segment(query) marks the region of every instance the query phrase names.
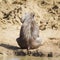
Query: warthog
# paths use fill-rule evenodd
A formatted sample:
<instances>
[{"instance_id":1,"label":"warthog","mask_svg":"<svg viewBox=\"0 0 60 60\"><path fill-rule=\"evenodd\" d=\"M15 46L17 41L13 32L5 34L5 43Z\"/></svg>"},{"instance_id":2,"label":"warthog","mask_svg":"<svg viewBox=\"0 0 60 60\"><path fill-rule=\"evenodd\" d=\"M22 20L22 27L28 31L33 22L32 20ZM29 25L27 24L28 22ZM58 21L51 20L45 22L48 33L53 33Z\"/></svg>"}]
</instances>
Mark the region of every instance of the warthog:
<instances>
[{"instance_id":1,"label":"warthog","mask_svg":"<svg viewBox=\"0 0 60 60\"><path fill-rule=\"evenodd\" d=\"M39 35L39 28L37 24L34 19L34 13L26 13L21 19L22 24L20 32L20 36L17 40L19 46L23 49L33 49L37 48L41 45L41 41L42 41Z\"/></svg>"}]
</instances>

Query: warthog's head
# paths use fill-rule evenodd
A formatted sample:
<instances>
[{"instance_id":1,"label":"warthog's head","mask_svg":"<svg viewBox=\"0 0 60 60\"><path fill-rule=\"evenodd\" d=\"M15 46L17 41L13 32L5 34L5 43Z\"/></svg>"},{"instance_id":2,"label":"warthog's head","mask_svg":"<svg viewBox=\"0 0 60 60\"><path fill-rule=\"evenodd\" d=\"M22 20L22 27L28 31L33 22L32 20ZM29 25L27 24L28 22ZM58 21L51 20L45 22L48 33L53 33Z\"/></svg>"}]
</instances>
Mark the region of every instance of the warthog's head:
<instances>
[{"instance_id":1,"label":"warthog's head","mask_svg":"<svg viewBox=\"0 0 60 60\"><path fill-rule=\"evenodd\" d=\"M34 19L34 15L36 14L33 13L26 13L22 16L21 21L23 23L26 21Z\"/></svg>"}]
</instances>

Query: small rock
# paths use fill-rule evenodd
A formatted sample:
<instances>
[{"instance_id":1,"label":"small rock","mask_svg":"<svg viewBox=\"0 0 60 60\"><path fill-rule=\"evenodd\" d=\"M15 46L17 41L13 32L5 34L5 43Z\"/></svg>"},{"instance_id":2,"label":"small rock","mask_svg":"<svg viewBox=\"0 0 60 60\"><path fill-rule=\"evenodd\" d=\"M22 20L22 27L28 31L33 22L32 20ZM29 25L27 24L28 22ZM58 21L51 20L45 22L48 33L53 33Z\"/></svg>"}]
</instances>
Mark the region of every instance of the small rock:
<instances>
[{"instance_id":1,"label":"small rock","mask_svg":"<svg viewBox=\"0 0 60 60\"><path fill-rule=\"evenodd\" d=\"M37 57L40 56L41 57L45 55L41 52L36 51L36 53L35 51L32 55Z\"/></svg>"},{"instance_id":2,"label":"small rock","mask_svg":"<svg viewBox=\"0 0 60 60\"><path fill-rule=\"evenodd\" d=\"M26 56L26 53L22 51L17 51L19 52L15 52L15 55L20 56Z\"/></svg>"}]
</instances>

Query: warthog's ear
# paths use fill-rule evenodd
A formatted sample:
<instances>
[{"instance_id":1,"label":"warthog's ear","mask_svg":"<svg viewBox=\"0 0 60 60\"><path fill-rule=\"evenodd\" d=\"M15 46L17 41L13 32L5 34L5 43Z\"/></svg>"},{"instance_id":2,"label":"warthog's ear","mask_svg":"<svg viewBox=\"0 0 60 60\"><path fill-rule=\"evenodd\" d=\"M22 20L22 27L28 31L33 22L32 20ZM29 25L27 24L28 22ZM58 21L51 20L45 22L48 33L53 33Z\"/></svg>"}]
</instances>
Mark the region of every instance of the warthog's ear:
<instances>
[{"instance_id":1,"label":"warthog's ear","mask_svg":"<svg viewBox=\"0 0 60 60\"><path fill-rule=\"evenodd\" d=\"M20 19L21 23L24 23L25 19L21 18Z\"/></svg>"},{"instance_id":2,"label":"warthog's ear","mask_svg":"<svg viewBox=\"0 0 60 60\"><path fill-rule=\"evenodd\" d=\"M21 17L20 20L22 24L24 21Z\"/></svg>"},{"instance_id":3,"label":"warthog's ear","mask_svg":"<svg viewBox=\"0 0 60 60\"><path fill-rule=\"evenodd\" d=\"M25 23L23 22L27 19L28 15L27 17L26 12L20 19L21 23Z\"/></svg>"}]
</instances>

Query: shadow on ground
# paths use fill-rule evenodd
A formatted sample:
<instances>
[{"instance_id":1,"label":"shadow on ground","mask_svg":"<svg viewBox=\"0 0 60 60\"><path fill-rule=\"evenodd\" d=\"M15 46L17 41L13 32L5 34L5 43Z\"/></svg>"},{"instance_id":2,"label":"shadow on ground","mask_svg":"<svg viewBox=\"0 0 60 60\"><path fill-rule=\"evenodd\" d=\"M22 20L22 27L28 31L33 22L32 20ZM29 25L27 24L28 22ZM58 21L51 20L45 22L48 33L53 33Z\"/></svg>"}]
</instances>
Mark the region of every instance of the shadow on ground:
<instances>
[{"instance_id":1,"label":"shadow on ground","mask_svg":"<svg viewBox=\"0 0 60 60\"><path fill-rule=\"evenodd\" d=\"M10 45L6 44L2 44L4 43L0 44L0 46L8 49L15 50L20 49L20 47Z\"/></svg>"},{"instance_id":2,"label":"shadow on ground","mask_svg":"<svg viewBox=\"0 0 60 60\"><path fill-rule=\"evenodd\" d=\"M17 56L25 56L26 54L26 52L22 51L24 50L19 47L6 44L2 44L4 43L0 44L0 47L4 47L5 48L9 50L7 51L11 51L12 49L13 53L11 53ZM6 52L6 51L5 50L5 52ZM9 52L8 53L9 55ZM3 54L3 53L2 52L2 54Z\"/></svg>"}]
</instances>

